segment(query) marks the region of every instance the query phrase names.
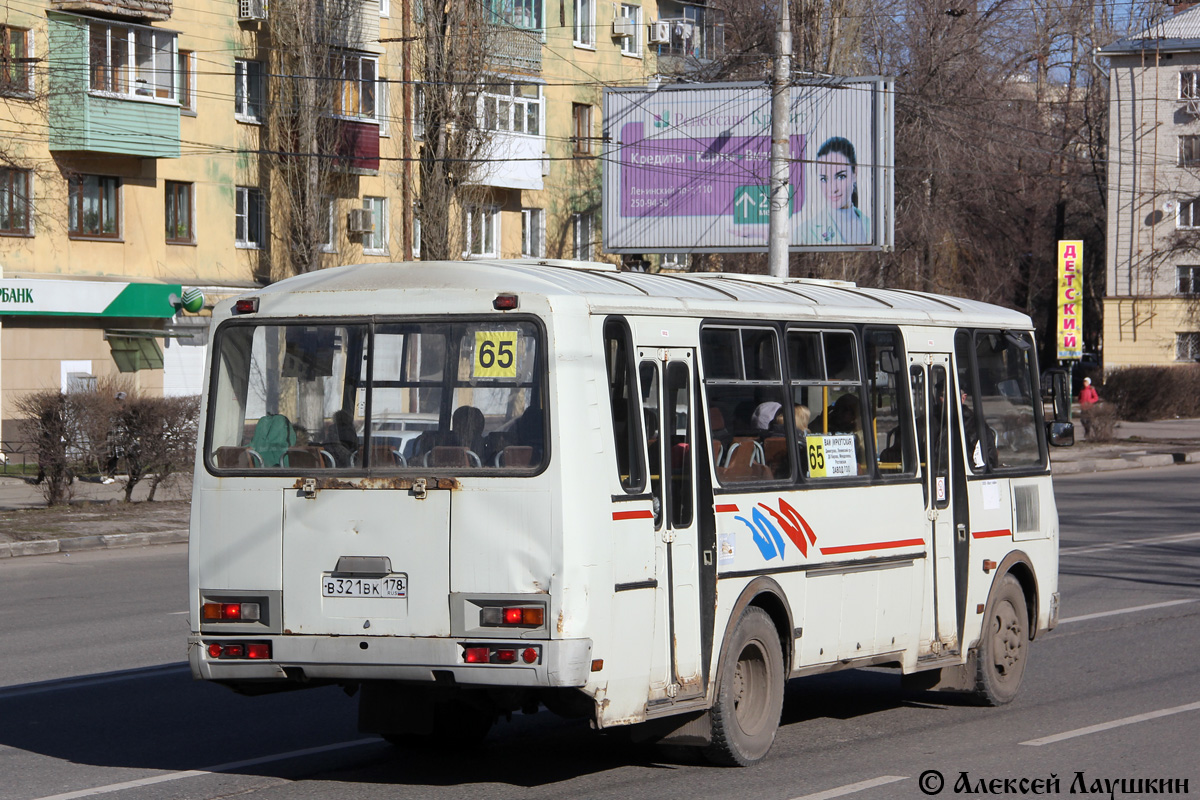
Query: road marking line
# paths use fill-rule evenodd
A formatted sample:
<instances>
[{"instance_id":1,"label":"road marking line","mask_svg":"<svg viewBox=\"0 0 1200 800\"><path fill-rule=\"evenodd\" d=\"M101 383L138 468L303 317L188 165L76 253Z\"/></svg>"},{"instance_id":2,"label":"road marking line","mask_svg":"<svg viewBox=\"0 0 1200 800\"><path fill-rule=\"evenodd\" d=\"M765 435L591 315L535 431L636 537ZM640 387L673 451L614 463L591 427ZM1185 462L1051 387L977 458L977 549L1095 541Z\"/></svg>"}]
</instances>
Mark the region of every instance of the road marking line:
<instances>
[{"instance_id":1,"label":"road marking line","mask_svg":"<svg viewBox=\"0 0 1200 800\"><path fill-rule=\"evenodd\" d=\"M1081 555L1110 550L1116 550L1179 542L1185 542L1200 539L1200 531L1190 533L1156 537L1127 542L1112 543L1101 545L1096 545L1060 548L1060 555Z\"/></svg>"},{"instance_id":2,"label":"road marking line","mask_svg":"<svg viewBox=\"0 0 1200 800\"><path fill-rule=\"evenodd\" d=\"M1188 604L1198 602L1194 599L1182 599L1108 611L1082 615L1060 619L1059 624L1076 622L1124 614Z\"/></svg>"},{"instance_id":3,"label":"road marking line","mask_svg":"<svg viewBox=\"0 0 1200 800\"><path fill-rule=\"evenodd\" d=\"M808 795L792 798L792 800L827 800L852 794L869 789L893 783L898 781L907 780L907 776L892 776L888 775L843 786Z\"/></svg>"},{"instance_id":4,"label":"road marking line","mask_svg":"<svg viewBox=\"0 0 1200 800\"><path fill-rule=\"evenodd\" d=\"M1028 746L1041 746L1069 739L1083 736L1158 718L1200 709L1200 701L1188 704L1133 716L1070 731L1019 743Z\"/></svg>"},{"instance_id":5,"label":"road marking line","mask_svg":"<svg viewBox=\"0 0 1200 800\"><path fill-rule=\"evenodd\" d=\"M187 663L171 664L125 670L106 674L92 676L70 677L8 687L0 687L0 699L4 699L89 687L142 678L154 678L187 673L191 670Z\"/></svg>"},{"instance_id":6,"label":"road marking line","mask_svg":"<svg viewBox=\"0 0 1200 800\"><path fill-rule=\"evenodd\" d=\"M361 746L367 744L379 744L380 738L355 740L229 763L192 770L170 773L124 782L43 797L36 800L71 800L119 791L216 773L221 773L272 762L297 758Z\"/></svg>"}]
</instances>

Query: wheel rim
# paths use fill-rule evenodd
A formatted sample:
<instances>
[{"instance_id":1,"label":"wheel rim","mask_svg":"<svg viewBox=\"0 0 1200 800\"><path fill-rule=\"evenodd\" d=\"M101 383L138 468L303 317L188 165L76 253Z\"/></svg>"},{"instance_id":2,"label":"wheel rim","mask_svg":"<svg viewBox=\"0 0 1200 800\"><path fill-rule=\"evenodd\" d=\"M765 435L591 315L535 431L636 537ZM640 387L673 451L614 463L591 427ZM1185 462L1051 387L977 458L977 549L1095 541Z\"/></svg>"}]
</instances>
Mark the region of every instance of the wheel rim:
<instances>
[{"instance_id":1,"label":"wheel rim","mask_svg":"<svg viewBox=\"0 0 1200 800\"><path fill-rule=\"evenodd\" d=\"M1009 681L1019 678L1024 662L1025 635L1023 622L1016 609L1010 601L1004 600L997 605L992 625L992 645L991 650L994 674L1002 681Z\"/></svg>"},{"instance_id":2,"label":"wheel rim","mask_svg":"<svg viewBox=\"0 0 1200 800\"><path fill-rule=\"evenodd\" d=\"M739 656L733 678L733 694L734 716L739 727L746 735L753 736L759 734L767 723L768 710L770 705L769 694L769 669L767 656L760 643L756 641L747 644Z\"/></svg>"}]
</instances>

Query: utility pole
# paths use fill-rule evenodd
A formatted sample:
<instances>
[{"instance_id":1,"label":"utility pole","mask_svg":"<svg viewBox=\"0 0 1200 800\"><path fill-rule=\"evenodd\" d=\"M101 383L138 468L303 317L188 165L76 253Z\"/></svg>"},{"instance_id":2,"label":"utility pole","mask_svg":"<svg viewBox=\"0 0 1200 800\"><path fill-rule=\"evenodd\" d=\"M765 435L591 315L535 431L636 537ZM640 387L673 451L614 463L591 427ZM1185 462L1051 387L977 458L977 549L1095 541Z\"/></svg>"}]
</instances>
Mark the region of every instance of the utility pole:
<instances>
[{"instance_id":1,"label":"utility pole","mask_svg":"<svg viewBox=\"0 0 1200 800\"><path fill-rule=\"evenodd\" d=\"M790 141L790 90L792 43L789 0L779 0L778 20L775 41L775 60L772 91L771 120L769 249L768 254L769 273L776 277L789 277L790 206L789 199L789 162L791 154Z\"/></svg>"}]
</instances>

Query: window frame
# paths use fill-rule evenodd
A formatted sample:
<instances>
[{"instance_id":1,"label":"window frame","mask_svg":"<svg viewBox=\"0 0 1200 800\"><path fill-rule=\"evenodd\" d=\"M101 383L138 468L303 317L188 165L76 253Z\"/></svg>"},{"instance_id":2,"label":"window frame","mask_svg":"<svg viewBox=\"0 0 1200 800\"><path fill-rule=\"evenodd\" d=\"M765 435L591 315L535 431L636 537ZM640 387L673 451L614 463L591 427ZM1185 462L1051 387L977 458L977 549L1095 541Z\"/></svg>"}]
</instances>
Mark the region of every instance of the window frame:
<instances>
[{"instance_id":1,"label":"window frame","mask_svg":"<svg viewBox=\"0 0 1200 800\"><path fill-rule=\"evenodd\" d=\"M595 49L597 40L596 31L596 0L574 0L573 45L578 48Z\"/></svg>"},{"instance_id":2,"label":"window frame","mask_svg":"<svg viewBox=\"0 0 1200 800\"><path fill-rule=\"evenodd\" d=\"M0 199L6 207L0 210L0 219L7 217L11 223L15 212L23 217L23 225L19 227L0 227L0 236L29 237L33 235L33 170L13 167L0 167L0 183L4 184L0 191ZM13 188L14 178L18 175L22 176L24 185L22 190L18 191ZM19 200L24 208L16 209Z\"/></svg>"},{"instance_id":3,"label":"window frame","mask_svg":"<svg viewBox=\"0 0 1200 800\"><path fill-rule=\"evenodd\" d=\"M497 80L484 83L485 89L479 94L479 123L483 129L513 135L543 138L545 101L541 84L531 81ZM519 93L518 87L533 87L537 96L531 99ZM535 111L534 120L537 130L529 131L529 110ZM508 127L504 127L502 121L506 118ZM505 92L500 91L501 86L505 88ZM521 127L517 127L518 119Z\"/></svg>"},{"instance_id":4,"label":"window frame","mask_svg":"<svg viewBox=\"0 0 1200 800\"><path fill-rule=\"evenodd\" d=\"M522 225L522 251L521 256L527 258L540 258L545 257L545 209L536 207L526 207L521 209Z\"/></svg>"},{"instance_id":5,"label":"window frame","mask_svg":"<svg viewBox=\"0 0 1200 800\"><path fill-rule=\"evenodd\" d=\"M1200 265L1176 265L1176 294L1189 296L1200 294Z\"/></svg>"},{"instance_id":6,"label":"window frame","mask_svg":"<svg viewBox=\"0 0 1200 800\"><path fill-rule=\"evenodd\" d=\"M1200 198L1180 201L1178 207L1176 214L1176 228L1183 230L1200 229Z\"/></svg>"},{"instance_id":7,"label":"window frame","mask_svg":"<svg viewBox=\"0 0 1200 800\"><path fill-rule=\"evenodd\" d=\"M337 228L337 199L327 195L322 197L322 204L323 226L325 234L325 239L321 245L322 252L331 253L337 253L337 242L336 238Z\"/></svg>"},{"instance_id":8,"label":"window frame","mask_svg":"<svg viewBox=\"0 0 1200 800\"><path fill-rule=\"evenodd\" d=\"M499 258L500 242L500 208L498 204L484 203L477 203L464 206L464 259L485 258ZM477 233L482 241L479 252L474 252ZM477 231L475 223L480 223ZM490 250L484 246L490 244Z\"/></svg>"},{"instance_id":9,"label":"window frame","mask_svg":"<svg viewBox=\"0 0 1200 800\"><path fill-rule=\"evenodd\" d=\"M1200 331L1177 331L1176 336L1174 361L1184 363L1194 363L1200 360ZM1184 351L1190 349L1190 355Z\"/></svg>"},{"instance_id":10,"label":"window frame","mask_svg":"<svg viewBox=\"0 0 1200 800\"><path fill-rule=\"evenodd\" d=\"M572 155L577 156L591 156L593 152L592 134L594 127L593 105L589 104L572 102Z\"/></svg>"},{"instance_id":11,"label":"window frame","mask_svg":"<svg viewBox=\"0 0 1200 800\"><path fill-rule=\"evenodd\" d=\"M378 196L363 196L362 201L364 209L372 210L372 232L362 234L362 246L364 255L388 255L388 202L386 197ZM370 237L370 245L368 245L368 237Z\"/></svg>"},{"instance_id":12,"label":"window frame","mask_svg":"<svg viewBox=\"0 0 1200 800\"><path fill-rule=\"evenodd\" d=\"M234 116L237 121L249 124L259 124L263 123L264 107L264 90L263 63L258 60L234 58Z\"/></svg>"},{"instance_id":13,"label":"window frame","mask_svg":"<svg viewBox=\"0 0 1200 800\"><path fill-rule=\"evenodd\" d=\"M582 261L594 261L596 257L595 246L595 212L577 212L572 215L573 244L572 259ZM583 240L586 231L586 241Z\"/></svg>"},{"instance_id":14,"label":"window frame","mask_svg":"<svg viewBox=\"0 0 1200 800\"><path fill-rule=\"evenodd\" d=\"M333 94L332 116L336 118L360 121L378 121L378 101L379 57L343 51L338 51L329 56L335 61L331 66L331 72L335 77L337 89ZM365 68L367 64L371 65L368 76ZM357 106L352 110L348 110L350 105ZM370 109L366 108L369 97Z\"/></svg>"},{"instance_id":15,"label":"window frame","mask_svg":"<svg viewBox=\"0 0 1200 800\"><path fill-rule=\"evenodd\" d=\"M164 212L165 240L167 244L175 244L192 245L196 244L194 189L194 183L169 180L165 180L164 185L165 205ZM186 234L182 236L171 236L171 229L172 218L178 220L180 210L186 212ZM175 229L179 231L179 224L176 220Z\"/></svg>"},{"instance_id":16,"label":"window frame","mask_svg":"<svg viewBox=\"0 0 1200 800\"><path fill-rule=\"evenodd\" d=\"M240 249L265 250L267 235L266 229L265 198L263 192L257 187L236 186L235 191L235 248ZM257 227L257 238L251 238L252 230L252 220L256 220L253 225ZM238 230L242 225L241 220L245 220L245 236ZM240 205L245 210L239 210Z\"/></svg>"},{"instance_id":17,"label":"window frame","mask_svg":"<svg viewBox=\"0 0 1200 800\"><path fill-rule=\"evenodd\" d=\"M525 30L539 33L544 35L544 7L543 0L491 0L491 13L498 20L507 25L520 30Z\"/></svg>"},{"instance_id":18,"label":"window frame","mask_svg":"<svg viewBox=\"0 0 1200 800\"><path fill-rule=\"evenodd\" d=\"M1178 99L1182 100L1193 99L1200 99L1200 71L1194 70L1184 70L1179 73L1178 95Z\"/></svg>"},{"instance_id":19,"label":"window frame","mask_svg":"<svg viewBox=\"0 0 1200 800\"><path fill-rule=\"evenodd\" d=\"M88 90L92 95L166 104L181 105L178 98L179 85L178 32L129 23L88 18ZM170 73L166 94L160 94L162 84L157 80L162 70L155 53L162 53ZM148 46L151 66L145 68L139 59L141 55ZM103 53L98 52L98 30L103 30ZM125 31L124 38L114 36L114 31ZM123 46L114 48L114 42L123 42ZM166 48L159 45L160 38L165 42ZM150 37L147 45L143 40L143 36ZM144 88L138 88L139 81L144 84Z\"/></svg>"},{"instance_id":20,"label":"window frame","mask_svg":"<svg viewBox=\"0 0 1200 800\"><path fill-rule=\"evenodd\" d=\"M27 97L33 95L33 78L34 34L31 29L8 25L0 25L0 35L2 39L0 53L0 96L13 97ZM19 32L24 44L19 56L11 52L13 44L12 35ZM9 72L17 73L10 78Z\"/></svg>"},{"instance_id":21,"label":"window frame","mask_svg":"<svg viewBox=\"0 0 1200 800\"><path fill-rule=\"evenodd\" d=\"M177 49L177 93L182 115L197 116L196 99L196 50Z\"/></svg>"},{"instance_id":22,"label":"window frame","mask_svg":"<svg viewBox=\"0 0 1200 800\"><path fill-rule=\"evenodd\" d=\"M83 174L73 177L68 183L68 237L72 239L110 241L120 241L122 234L122 202L121 198L123 183L119 177L94 174ZM108 233L102 231L104 222L100 222L101 230L97 232L85 231L80 228L85 215L84 204L87 200L85 193L85 182L94 179L96 183L95 200L99 207L98 220L103 220L109 216L105 205L106 185L111 187L112 208L113 231Z\"/></svg>"},{"instance_id":23,"label":"window frame","mask_svg":"<svg viewBox=\"0 0 1200 800\"><path fill-rule=\"evenodd\" d=\"M622 37L620 44L620 50L622 55L634 58L643 58L642 32L644 28L642 21L642 8L639 4L621 3L617 10L617 18L621 20L633 18L634 35L629 37ZM629 10L634 12L631 17Z\"/></svg>"}]
</instances>

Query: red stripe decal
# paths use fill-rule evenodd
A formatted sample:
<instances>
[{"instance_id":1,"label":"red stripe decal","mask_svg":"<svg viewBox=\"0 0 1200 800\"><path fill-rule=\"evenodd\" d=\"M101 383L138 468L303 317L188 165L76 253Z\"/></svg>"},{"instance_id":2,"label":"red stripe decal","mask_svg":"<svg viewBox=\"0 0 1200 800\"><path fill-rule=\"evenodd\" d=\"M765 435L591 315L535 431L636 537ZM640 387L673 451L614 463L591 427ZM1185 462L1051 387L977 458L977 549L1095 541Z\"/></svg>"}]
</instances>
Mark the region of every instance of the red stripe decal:
<instances>
[{"instance_id":1,"label":"red stripe decal","mask_svg":"<svg viewBox=\"0 0 1200 800\"><path fill-rule=\"evenodd\" d=\"M1007 537L1011 536L1011 531L1007 529L1002 530L982 531L973 531L972 536L977 539Z\"/></svg>"},{"instance_id":2,"label":"red stripe decal","mask_svg":"<svg viewBox=\"0 0 1200 800\"><path fill-rule=\"evenodd\" d=\"M843 546L824 548L820 548L821 554L830 555L907 547L921 546L925 544L924 539L914 539Z\"/></svg>"},{"instance_id":3,"label":"red stripe decal","mask_svg":"<svg viewBox=\"0 0 1200 800\"><path fill-rule=\"evenodd\" d=\"M624 511L616 511L611 514L614 521L628 520L633 519L654 519L653 510L646 510Z\"/></svg>"},{"instance_id":4,"label":"red stripe decal","mask_svg":"<svg viewBox=\"0 0 1200 800\"><path fill-rule=\"evenodd\" d=\"M739 508L736 504L719 504L714 506L715 513L733 513L738 512Z\"/></svg>"}]
</instances>

